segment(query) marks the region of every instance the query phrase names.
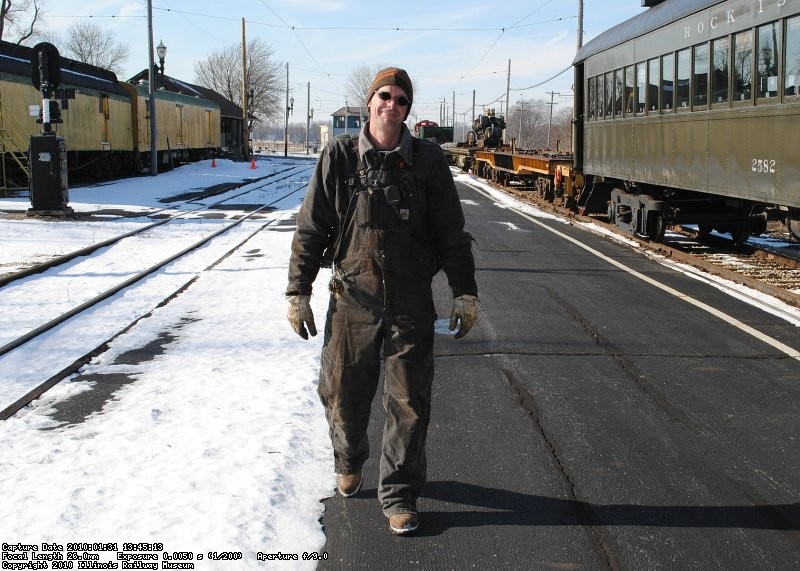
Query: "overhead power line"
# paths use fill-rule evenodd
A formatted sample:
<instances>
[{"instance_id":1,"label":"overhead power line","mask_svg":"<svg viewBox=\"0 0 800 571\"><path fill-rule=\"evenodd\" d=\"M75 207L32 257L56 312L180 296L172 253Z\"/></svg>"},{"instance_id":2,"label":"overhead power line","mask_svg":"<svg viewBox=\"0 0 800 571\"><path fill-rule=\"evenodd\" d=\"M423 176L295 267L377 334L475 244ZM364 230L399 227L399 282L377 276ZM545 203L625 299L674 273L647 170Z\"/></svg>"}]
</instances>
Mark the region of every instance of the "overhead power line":
<instances>
[{"instance_id":1,"label":"overhead power line","mask_svg":"<svg viewBox=\"0 0 800 571\"><path fill-rule=\"evenodd\" d=\"M511 90L516 91L523 91L539 87L555 79L571 69L572 69L572 64L560 72L553 76L539 83L530 86L524 87L512 87Z\"/></svg>"}]
</instances>

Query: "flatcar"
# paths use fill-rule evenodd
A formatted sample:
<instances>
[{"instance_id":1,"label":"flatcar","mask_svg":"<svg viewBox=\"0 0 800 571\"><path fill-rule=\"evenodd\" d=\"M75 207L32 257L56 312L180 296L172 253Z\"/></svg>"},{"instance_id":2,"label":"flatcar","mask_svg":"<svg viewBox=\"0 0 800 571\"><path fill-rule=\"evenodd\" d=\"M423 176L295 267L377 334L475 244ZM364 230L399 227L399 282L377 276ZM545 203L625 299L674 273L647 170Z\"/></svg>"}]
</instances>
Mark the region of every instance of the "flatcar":
<instances>
[{"instance_id":1,"label":"flatcar","mask_svg":"<svg viewBox=\"0 0 800 571\"><path fill-rule=\"evenodd\" d=\"M599 35L580 49L574 60L576 106L574 171L586 178L577 203L588 211L606 208L612 221L640 235L659 239L670 224L696 224L702 232L729 232L737 243L763 231L770 215L782 218L790 232L800 239L800 157L795 146L800 132L800 0L648 0L646 11Z\"/></svg>"},{"instance_id":2,"label":"flatcar","mask_svg":"<svg viewBox=\"0 0 800 571\"><path fill-rule=\"evenodd\" d=\"M61 57L61 93L75 96L71 99L63 98L59 103L62 122L53 124L54 131L65 139L70 180L101 179L147 172L151 169L149 98L147 85L120 82L111 71ZM27 186L26 157L31 136L41 133L41 126L29 112L42 104L42 95L31 83L31 48L0 41L0 132L2 151L4 186ZM163 169L176 161L192 161L218 155L220 148L220 110L216 102L160 90L156 94L157 143L159 168Z\"/></svg>"}]
</instances>

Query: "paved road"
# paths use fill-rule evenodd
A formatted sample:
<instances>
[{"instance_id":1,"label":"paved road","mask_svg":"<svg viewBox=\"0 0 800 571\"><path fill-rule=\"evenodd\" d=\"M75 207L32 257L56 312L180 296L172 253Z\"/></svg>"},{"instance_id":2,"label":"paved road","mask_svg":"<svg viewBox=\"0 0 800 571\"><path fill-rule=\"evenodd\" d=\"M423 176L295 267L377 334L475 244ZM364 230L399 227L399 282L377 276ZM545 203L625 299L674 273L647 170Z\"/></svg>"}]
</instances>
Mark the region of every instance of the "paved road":
<instances>
[{"instance_id":1,"label":"paved road","mask_svg":"<svg viewBox=\"0 0 800 571\"><path fill-rule=\"evenodd\" d=\"M474 234L482 312L477 328L461 341L438 335L433 417L429 437L429 482L420 503L423 527L415 538L390 536L376 496L377 458L383 415L379 397L374 405L371 432L373 457L365 467L366 486L356 497L327 499L323 522L328 540L322 569L797 569L800 565L800 360L787 356L779 344L800 350L797 328L612 242L560 222L527 219L468 187L459 185L470 231ZM436 279L437 310L442 318L449 316L450 298L444 279ZM767 340L756 338L739 324L761 331ZM624 264L615 267L603 255Z\"/></svg>"}]
</instances>

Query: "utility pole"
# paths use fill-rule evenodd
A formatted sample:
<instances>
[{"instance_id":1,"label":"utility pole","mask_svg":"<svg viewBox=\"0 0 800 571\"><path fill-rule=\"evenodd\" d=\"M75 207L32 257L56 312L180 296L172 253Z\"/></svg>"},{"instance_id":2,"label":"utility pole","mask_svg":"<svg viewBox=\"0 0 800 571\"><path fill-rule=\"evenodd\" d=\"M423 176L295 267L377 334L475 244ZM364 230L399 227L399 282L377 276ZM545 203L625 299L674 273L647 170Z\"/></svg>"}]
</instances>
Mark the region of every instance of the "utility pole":
<instances>
[{"instance_id":1,"label":"utility pole","mask_svg":"<svg viewBox=\"0 0 800 571\"><path fill-rule=\"evenodd\" d=\"M456 116L455 105L455 91L453 91L452 100L452 121L451 125L455 131L455 120Z\"/></svg>"},{"instance_id":2,"label":"utility pole","mask_svg":"<svg viewBox=\"0 0 800 571\"><path fill-rule=\"evenodd\" d=\"M310 123L312 115L312 111L310 107L310 82L307 82L307 112L306 117L307 115L306 136L306 154L309 155L309 137Z\"/></svg>"},{"instance_id":3,"label":"utility pole","mask_svg":"<svg viewBox=\"0 0 800 571\"><path fill-rule=\"evenodd\" d=\"M148 84L150 127L151 166L150 171L151 176L157 176L158 172L158 160L157 139L156 116L155 93L155 69L153 39L152 10L152 0L148 0L147 4L148 18L148 45L149 51Z\"/></svg>"},{"instance_id":4,"label":"utility pole","mask_svg":"<svg viewBox=\"0 0 800 571\"><path fill-rule=\"evenodd\" d=\"M582 168L583 159L580 150L572 147L581 145L578 143L580 135L582 131L581 123L583 118L579 114L579 108L583 108L580 102L584 96L583 86L581 83L583 78L576 74L573 90L575 97L575 102L573 105L573 112L570 147L575 154L575 159L573 164L578 168ZM577 51L581 50L583 43L583 35L584 11L583 0L578 0L577 45Z\"/></svg>"},{"instance_id":5,"label":"utility pole","mask_svg":"<svg viewBox=\"0 0 800 571\"><path fill-rule=\"evenodd\" d=\"M553 92L545 92L551 95L551 100L549 104L550 108L549 119L548 133L547 140L547 149L550 149L551 134L552 120L553 110L553 106L559 104L554 102L554 96L560 94Z\"/></svg>"},{"instance_id":6,"label":"utility pole","mask_svg":"<svg viewBox=\"0 0 800 571\"><path fill-rule=\"evenodd\" d=\"M506 111L505 116L509 116L510 100L510 85L511 63L511 58L508 61L507 85L506 94ZM505 129L503 132L503 142L507 144L507 132Z\"/></svg>"},{"instance_id":7,"label":"utility pole","mask_svg":"<svg viewBox=\"0 0 800 571\"><path fill-rule=\"evenodd\" d=\"M477 91L473 90L472 97L472 121L470 125L470 130L474 124L475 120L475 106L476 92Z\"/></svg>"},{"instance_id":8,"label":"utility pole","mask_svg":"<svg viewBox=\"0 0 800 571\"><path fill-rule=\"evenodd\" d=\"M243 121L243 156L246 161L249 157L249 127L247 101L248 88L247 73L246 47L245 24L245 18L242 18L242 99Z\"/></svg>"},{"instance_id":9,"label":"utility pole","mask_svg":"<svg viewBox=\"0 0 800 571\"><path fill-rule=\"evenodd\" d=\"M289 64L287 61L286 66L286 99L285 118L284 141L284 157L288 156L288 120L290 107L289 106Z\"/></svg>"}]
</instances>

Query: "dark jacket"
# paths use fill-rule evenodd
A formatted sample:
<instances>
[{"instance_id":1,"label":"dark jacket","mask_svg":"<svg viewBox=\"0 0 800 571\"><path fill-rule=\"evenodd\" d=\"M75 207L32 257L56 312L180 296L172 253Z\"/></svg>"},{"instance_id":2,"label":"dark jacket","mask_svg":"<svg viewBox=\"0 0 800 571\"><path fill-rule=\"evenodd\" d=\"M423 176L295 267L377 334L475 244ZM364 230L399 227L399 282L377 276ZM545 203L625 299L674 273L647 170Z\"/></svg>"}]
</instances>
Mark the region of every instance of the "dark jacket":
<instances>
[{"instance_id":1,"label":"dark jacket","mask_svg":"<svg viewBox=\"0 0 800 571\"><path fill-rule=\"evenodd\" d=\"M439 262L446 274L454 297L464 294L477 295L470 235L464 231L464 217L451 172L440 147L430 141L413 138L404 124L399 146L390 153L381 153L373 148L365 134L367 122L358 138L358 144L349 136L337 137L324 148L318 161L297 219L297 229L293 239L287 294L311 295L313 283L323 262L324 252L338 265L359 249L357 244L337 243L337 238L344 227L353 222L353 193L375 179L377 171L391 183L391 176L413 173L414 193L409 225L402 224L414 237L412 249L418 249L416 260L432 265L430 277L437 271ZM410 259L408 251L395 252L407 265ZM416 271L405 273L399 268L393 275L419 275Z\"/></svg>"}]
</instances>

